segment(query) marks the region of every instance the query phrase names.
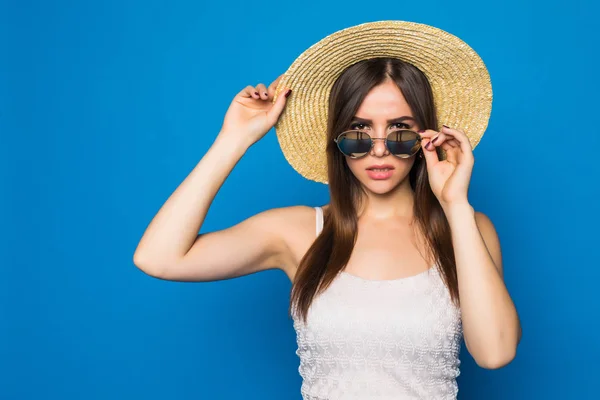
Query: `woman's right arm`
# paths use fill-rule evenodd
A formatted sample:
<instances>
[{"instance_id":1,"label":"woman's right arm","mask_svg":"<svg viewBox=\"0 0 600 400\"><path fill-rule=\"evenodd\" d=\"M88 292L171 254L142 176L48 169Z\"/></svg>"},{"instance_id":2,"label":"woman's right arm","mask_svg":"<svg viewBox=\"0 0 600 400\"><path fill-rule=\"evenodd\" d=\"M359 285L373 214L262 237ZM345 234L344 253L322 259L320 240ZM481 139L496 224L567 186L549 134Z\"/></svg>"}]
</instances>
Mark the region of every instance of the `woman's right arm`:
<instances>
[{"instance_id":1,"label":"woman's right arm","mask_svg":"<svg viewBox=\"0 0 600 400\"><path fill-rule=\"evenodd\" d=\"M251 217L232 227L222 230L198 235L212 201L227 177L248 148L270 130L285 107L286 97L281 95L274 104L272 100L279 78L267 88L262 84L247 87L235 97L227 113L221 130L214 143L198 164L163 205L148 226L135 251L134 264L147 274L161 279L183 281L215 281L245 275L266 269L282 267L289 261L289 252L283 236L286 216L292 209L285 208L268 210Z\"/></svg>"}]
</instances>

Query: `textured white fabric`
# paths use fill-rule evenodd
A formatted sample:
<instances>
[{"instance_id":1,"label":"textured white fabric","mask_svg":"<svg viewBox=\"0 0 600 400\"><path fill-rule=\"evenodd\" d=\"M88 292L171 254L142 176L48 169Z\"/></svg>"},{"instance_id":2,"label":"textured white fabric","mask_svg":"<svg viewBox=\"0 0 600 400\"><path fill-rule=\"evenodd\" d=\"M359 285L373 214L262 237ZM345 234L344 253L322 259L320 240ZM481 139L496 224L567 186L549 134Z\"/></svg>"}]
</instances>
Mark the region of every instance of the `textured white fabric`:
<instances>
[{"instance_id":1,"label":"textured white fabric","mask_svg":"<svg viewBox=\"0 0 600 400\"><path fill-rule=\"evenodd\" d=\"M453 304L436 266L417 275L395 280L368 280L342 271L325 292L316 297L310 307L306 324L300 321L293 310L294 327L296 331L298 348L296 353L300 359L299 373L303 379L301 391L304 400L429 399L456 399L458 390L456 380L459 373L459 354L462 329L460 309ZM322 210L317 206L317 236L322 228Z\"/></svg>"},{"instance_id":2,"label":"textured white fabric","mask_svg":"<svg viewBox=\"0 0 600 400\"><path fill-rule=\"evenodd\" d=\"M322 230L323 228L323 211L321 207L315 207L316 211L316 236L318 236Z\"/></svg>"}]
</instances>

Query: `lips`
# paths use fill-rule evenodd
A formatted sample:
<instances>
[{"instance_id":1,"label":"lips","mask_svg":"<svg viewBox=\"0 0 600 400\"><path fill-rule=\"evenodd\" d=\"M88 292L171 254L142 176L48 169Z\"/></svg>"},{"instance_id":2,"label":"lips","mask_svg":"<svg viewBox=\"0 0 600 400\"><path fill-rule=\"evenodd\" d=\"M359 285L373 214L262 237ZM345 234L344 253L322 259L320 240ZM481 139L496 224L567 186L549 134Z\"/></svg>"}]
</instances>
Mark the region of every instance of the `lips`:
<instances>
[{"instance_id":1,"label":"lips","mask_svg":"<svg viewBox=\"0 0 600 400\"><path fill-rule=\"evenodd\" d=\"M388 170L392 170L395 168L391 165L387 164L384 164L380 165L373 165L366 168L367 170L380 171Z\"/></svg>"},{"instance_id":2,"label":"lips","mask_svg":"<svg viewBox=\"0 0 600 400\"><path fill-rule=\"evenodd\" d=\"M394 167L388 164L382 164L380 165L374 165L367 167L366 172L368 177L374 180L385 180L391 178L393 175Z\"/></svg>"}]
</instances>

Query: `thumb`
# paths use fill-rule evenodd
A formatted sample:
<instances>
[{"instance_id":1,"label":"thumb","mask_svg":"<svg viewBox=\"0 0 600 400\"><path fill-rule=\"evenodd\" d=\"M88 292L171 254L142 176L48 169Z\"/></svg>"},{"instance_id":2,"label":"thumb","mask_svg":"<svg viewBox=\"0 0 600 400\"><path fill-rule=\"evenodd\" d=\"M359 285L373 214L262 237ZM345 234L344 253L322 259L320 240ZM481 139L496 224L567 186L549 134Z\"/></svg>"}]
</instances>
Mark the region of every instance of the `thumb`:
<instances>
[{"instance_id":1,"label":"thumb","mask_svg":"<svg viewBox=\"0 0 600 400\"><path fill-rule=\"evenodd\" d=\"M276 123L284 109L287 102L287 99L290 95L292 91L288 88L285 88L280 94L274 102L272 107L267 112L267 118L270 125L272 126Z\"/></svg>"}]
</instances>

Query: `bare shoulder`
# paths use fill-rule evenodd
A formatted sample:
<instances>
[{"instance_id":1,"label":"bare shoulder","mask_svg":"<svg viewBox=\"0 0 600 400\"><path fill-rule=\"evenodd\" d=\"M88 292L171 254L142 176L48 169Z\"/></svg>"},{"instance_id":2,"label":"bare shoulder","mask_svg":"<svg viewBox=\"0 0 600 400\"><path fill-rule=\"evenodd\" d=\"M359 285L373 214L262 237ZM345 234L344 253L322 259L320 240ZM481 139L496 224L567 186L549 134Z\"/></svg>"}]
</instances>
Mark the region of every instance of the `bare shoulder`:
<instances>
[{"instance_id":1,"label":"bare shoulder","mask_svg":"<svg viewBox=\"0 0 600 400\"><path fill-rule=\"evenodd\" d=\"M311 226L314 233L315 211L314 207L299 205L269 209L259 214L264 222L267 222L279 234L285 237L289 235L293 235L298 232L309 231Z\"/></svg>"},{"instance_id":2,"label":"bare shoulder","mask_svg":"<svg viewBox=\"0 0 600 400\"><path fill-rule=\"evenodd\" d=\"M282 263L281 268L292 282L299 263L316 238L316 211L314 207L299 205L272 209L267 212L270 216L273 227L281 237L286 247L286 256Z\"/></svg>"},{"instance_id":3,"label":"bare shoulder","mask_svg":"<svg viewBox=\"0 0 600 400\"><path fill-rule=\"evenodd\" d=\"M485 236L483 240L492 239L494 235L497 237L496 229L493 223L489 217L484 213L479 211L475 211L474 214L476 223L482 235L487 236L487 239Z\"/></svg>"},{"instance_id":4,"label":"bare shoulder","mask_svg":"<svg viewBox=\"0 0 600 400\"><path fill-rule=\"evenodd\" d=\"M489 228L490 224L493 228L493 225L491 219L484 213L480 211L475 211L474 214L479 227L480 223L483 227L483 225L487 225Z\"/></svg>"},{"instance_id":5,"label":"bare shoulder","mask_svg":"<svg viewBox=\"0 0 600 400\"><path fill-rule=\"evenodd\" d=\"M297 205L293 206L290 206L274 208L268 210L263 213L269 214L276 220L284 220L290 218L294 221L299 222L303 221L310 215L315 216L315 211L314 207L307 206L303 205Z\"/></svg>"}]
</instances>

